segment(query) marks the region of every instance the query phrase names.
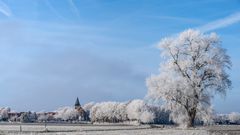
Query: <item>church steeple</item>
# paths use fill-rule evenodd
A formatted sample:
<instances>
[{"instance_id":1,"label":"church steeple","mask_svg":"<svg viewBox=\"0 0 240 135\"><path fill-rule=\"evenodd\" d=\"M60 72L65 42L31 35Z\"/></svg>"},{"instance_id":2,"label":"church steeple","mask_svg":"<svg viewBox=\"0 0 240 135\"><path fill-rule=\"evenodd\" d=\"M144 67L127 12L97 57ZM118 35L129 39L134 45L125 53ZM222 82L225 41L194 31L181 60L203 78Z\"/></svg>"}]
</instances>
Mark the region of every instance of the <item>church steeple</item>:
<instances>
[{"instance_id":1,"label":"church steeple","mask_svg":"<svg viewBox=\"0 0 240 135\"><path fill-rule=\"evenodd\" d=\"M75 104L75 108L81 107L78 97L77 98Z\"/></svg>"}]
</instances>

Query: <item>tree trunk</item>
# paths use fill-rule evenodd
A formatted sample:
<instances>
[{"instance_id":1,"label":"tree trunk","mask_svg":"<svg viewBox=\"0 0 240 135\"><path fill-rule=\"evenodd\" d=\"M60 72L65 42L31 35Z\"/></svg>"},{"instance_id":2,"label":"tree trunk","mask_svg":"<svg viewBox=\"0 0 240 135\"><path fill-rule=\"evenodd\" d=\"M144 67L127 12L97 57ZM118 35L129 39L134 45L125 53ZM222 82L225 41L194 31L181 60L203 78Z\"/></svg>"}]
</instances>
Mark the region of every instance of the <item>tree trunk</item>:
<instances>
[{"instance_id":1,"label":"tree trunk","mask_svg":"<svg viewBox=\"0 0 240 135\"><path fill-rule=\"evenodd\" d=\"M193 109L189 110L188 115L188 120L187 127L189 128L190 127L194 127L194 125L196 114L196 108L191 108Z\"/></svg>"},{"instance_id":2,"label":"tree trunk","mask_svg":"<svg viewBox=\"0 0 240 135\"><path fill-rule=\"evenodd\" d=\"M196 94L196 90L194 90L194 97L193 106L191 108L187 108L189 109L188 112L188 120L187 127L194 127L194 125L196 114L198 103L198 99L199 97L197 93Z\"/></svg>"}]
</instances>

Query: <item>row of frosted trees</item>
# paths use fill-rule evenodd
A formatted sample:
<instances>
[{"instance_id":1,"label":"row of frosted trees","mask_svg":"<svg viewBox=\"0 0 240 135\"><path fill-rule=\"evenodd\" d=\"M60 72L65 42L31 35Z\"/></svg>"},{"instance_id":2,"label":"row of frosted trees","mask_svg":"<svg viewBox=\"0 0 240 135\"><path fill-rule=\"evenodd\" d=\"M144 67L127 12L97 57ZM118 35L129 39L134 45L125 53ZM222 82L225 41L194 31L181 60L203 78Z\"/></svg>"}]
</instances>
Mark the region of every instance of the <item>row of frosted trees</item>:
<instances>
[{"instance_id":1,"label":"row of frosted trees","mask_svg":"<svg viewBox=\"0 0 240 135\"><path fill-rule=\"evenodd\" d=\"M87 114L90 118L91 122L102 123L107 122L112 123L127 122L131 122L133 121L138 123L145 123L168 124L173 124L172 118L170 116L171 111L168 111L162 107L158 106L147 105L143 100L133 100L128 102L107 102L95 103L91 102L83 106L83 107ZM32 122L42 122L53 121L57 122L62 121L74 122L79 120L79 116L77 111L72 107L62 107L56 110L54 115L49 113L39 112L38 113L34 112L26 112L22 113L19 117L12 117L7 114L11 113L11 109L7 107L5 108L0 108L0 121L9 121ZM240 113L233 112L228 114L216 114L212 116L212 123L219 124L240 124ZM196 123L203 124L201 119L197 118Z\"/></svg>"},{"instance_id":2,"label":"row of frosted trees","mask_svg":"<svg viewBox=\"0 0 240 135\"><path fill-rule=\"evenodd\" d=\"M91 122L109 122L114 123L118 122L135 121L139 123L155 123L156 121L160 122L169 123L168 117L169 113L158 107L152 106L147 105L143 100L131 100L133 101L119 103L121 102L105 102L94 104L91 103L84 106L84 109L88 112L91 119ZM158 120L160 118L163 120ZM161 117L156 117L156 116L160 116Z\"/></svg>"},{"instance_id":3,"label":"row of frosted trees","mask_svg":"<svg viewBox=\"0 0 240 135\"><path fill-rule=\"evenodd\" d=\"M114 123L131 122L133 121L139 123L145 123L166 124L171 124L178 123L174 122L174 118L169 115L172 113L171 110L166 109L164 106L156 106L150 105L145 102L142 100L131 100L133 101L121 102L105 102L97 103L91 102L84 105L83 108L86 112L90 119L92 123L105 123L103 122ZM213 113L210 117L210 121L206 121L201 115L197 115L195 122L195 124L240 124L240 113L234 112L227 114L217 114ZM74 109L70 107L64 107L66 108L62 108L58 109L57 114L55 117L56 118L67 120L71 120L75 118L76 114Z\"/></svg>"},{"instance_id":4,"label":"row of frosted trees","mask_svg":"<svg viewBox=\"0 0 240 135\"><path fill-rule=\"evenodd\" d=\"M133 100L126 102L108 102L94 103L92 102L84 105L83 108L88 116L90 121L93 123L97 122L101 123L106 122L112 123L127 122L131 122L133 121L139 123L156 123L169 124L169 112L159 107L147 105L143 100ZM71 107L62 107L51 113L43 112L23 112L18 115L10 115L13 114L10 108L0 108L0 117L2 121L23 122L58 122L62 121L75 122L83 120L79 117L79 112L75 108Z\"/></svg>"}]
</instances>

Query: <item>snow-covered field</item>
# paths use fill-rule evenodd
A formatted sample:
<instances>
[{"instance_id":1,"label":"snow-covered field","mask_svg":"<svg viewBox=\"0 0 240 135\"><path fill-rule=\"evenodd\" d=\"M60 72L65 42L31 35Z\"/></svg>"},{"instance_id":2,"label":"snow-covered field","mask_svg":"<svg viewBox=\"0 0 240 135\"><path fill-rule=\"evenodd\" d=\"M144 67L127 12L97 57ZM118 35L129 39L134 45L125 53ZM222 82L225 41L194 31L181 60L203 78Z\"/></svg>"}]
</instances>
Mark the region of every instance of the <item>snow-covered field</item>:
<instances>
[{"instance_id":1,"label":"snow-covered field","mask_svg":"<svg viewBox=\"0 0 240 135\"><path fill-rule=\"evenodd\" d=\"M240 126L221 126L201 127L197 127L199 128L185 130L176 128L177 127L168 127L162 128L162 126L153 126L155 127L148 125L134 126L126 125L93 125L89 124L77 125L64 124L66 125L58 124L48 124L47 127L47 133L44 124L25 124L20 126L19 124L0 124L0 135L17 135L15 134L24 135L22 134L31 135L239 135L240 133ZM21 128L22 132L19 132Z\"/></svg>"}]
</instances>

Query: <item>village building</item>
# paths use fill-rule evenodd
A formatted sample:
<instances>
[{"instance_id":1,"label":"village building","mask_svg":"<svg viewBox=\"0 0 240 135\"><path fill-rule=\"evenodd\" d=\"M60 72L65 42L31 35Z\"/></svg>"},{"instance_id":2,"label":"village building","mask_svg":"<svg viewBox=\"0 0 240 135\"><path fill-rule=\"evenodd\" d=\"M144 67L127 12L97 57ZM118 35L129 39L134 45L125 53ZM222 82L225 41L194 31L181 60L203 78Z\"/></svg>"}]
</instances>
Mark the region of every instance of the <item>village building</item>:
<instances>
[{"instance_id":1,"label":"village building","mask_svg":"<svg viewBox=\"0 0 240 135\"><path fill-rule=\"evenodd\" d=\"M75 102L75 106L74 104L76 110L77 110L79 116L78 116L80 121L84 121L89 120L89 117L83 108L82 108L78 98L78 96Z\"/></svg>"}]
</instances>

